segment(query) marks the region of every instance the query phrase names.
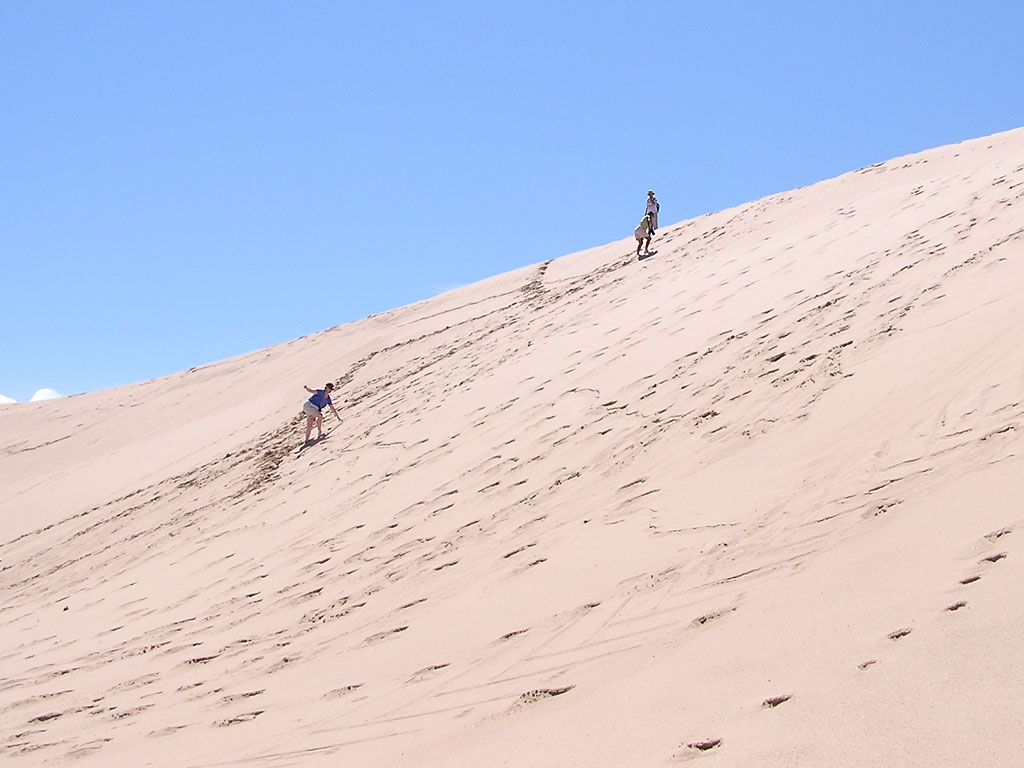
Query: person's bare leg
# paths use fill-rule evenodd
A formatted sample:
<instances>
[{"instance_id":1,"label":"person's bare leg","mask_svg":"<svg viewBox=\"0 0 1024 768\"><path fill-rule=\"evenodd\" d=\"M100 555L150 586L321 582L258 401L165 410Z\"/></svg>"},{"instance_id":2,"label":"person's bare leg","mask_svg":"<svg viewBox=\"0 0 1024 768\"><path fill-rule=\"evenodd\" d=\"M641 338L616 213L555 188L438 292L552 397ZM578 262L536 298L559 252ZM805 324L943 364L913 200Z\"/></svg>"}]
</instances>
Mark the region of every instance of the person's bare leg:
<instances>
[{"instance_id":1,"label":"person's bare leg","mask_svg":"<svg viewBox=\"0 0 1024 768\"><path fill-rule=\"evenodd\" d=\"M306 442L309 442L315 418L313 415L307 414L306 436L305 438Z\"/></svg>"},{"instance_id":2,"label":"person's bare leg","mask_svg":"<svg viewBox=\"0 0 1024 768\"><path fill-rule=\"evenodd\" d=\"M322 411L317 417L317 424L318 438L323 437L323 416Z\"/></svg>"}]
</instances>

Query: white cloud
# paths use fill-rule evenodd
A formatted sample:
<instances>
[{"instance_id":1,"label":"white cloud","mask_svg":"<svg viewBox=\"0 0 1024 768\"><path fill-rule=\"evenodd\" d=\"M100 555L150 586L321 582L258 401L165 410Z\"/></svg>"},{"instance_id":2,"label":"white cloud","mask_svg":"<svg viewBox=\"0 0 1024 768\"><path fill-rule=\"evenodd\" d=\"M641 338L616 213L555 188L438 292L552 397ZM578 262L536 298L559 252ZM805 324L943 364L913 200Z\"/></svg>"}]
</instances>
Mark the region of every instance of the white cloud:
<instances>
[{"instance_id":1,"label":"white cloud","mask_svg":"<svg viewBox=\"0 0 1024 768\"><path fill-rule=\"evenodd\" d=\"M49 388L41 388L34 393L29 402L34 402L59 398L64 396L54 390Z\"/></svg>"},{"instance_id":2,"label":"white cloud","mask_svg":"<svg viewBox=\"0 0 1024 768\"><path fill-rule=\"evenodd\" d=\"M4 395L0 394L0 405L17 403L17 401Z\"/></svg>"}]
</instances>

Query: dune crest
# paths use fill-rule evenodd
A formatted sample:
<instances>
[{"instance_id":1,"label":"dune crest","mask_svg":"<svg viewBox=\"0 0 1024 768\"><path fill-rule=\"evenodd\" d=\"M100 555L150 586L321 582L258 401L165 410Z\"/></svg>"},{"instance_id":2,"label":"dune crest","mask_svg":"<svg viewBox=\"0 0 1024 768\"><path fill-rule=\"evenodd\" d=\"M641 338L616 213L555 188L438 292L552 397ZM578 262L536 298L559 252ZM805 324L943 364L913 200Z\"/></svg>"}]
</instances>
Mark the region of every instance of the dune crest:
<instances>
[{"instance_id":1,"label":"dune crest","mask_svg":"<svg viewBox=\"0 0 1024 768\"><path fill-rule=\"evenodd\" d=\"M1024 469L1024 129L896 159L808 187L659 229L652 257L636 260L632 238L539 264L322 333L166 378L53 402L0 409L0 754L13 766L658 765L698 759L719 765L920 766L1024 762L1020 740L1022 516L1018 489ZM342 420L322 442L300 449L302 388L332 380Z\"/></svg>"}]
</instances>

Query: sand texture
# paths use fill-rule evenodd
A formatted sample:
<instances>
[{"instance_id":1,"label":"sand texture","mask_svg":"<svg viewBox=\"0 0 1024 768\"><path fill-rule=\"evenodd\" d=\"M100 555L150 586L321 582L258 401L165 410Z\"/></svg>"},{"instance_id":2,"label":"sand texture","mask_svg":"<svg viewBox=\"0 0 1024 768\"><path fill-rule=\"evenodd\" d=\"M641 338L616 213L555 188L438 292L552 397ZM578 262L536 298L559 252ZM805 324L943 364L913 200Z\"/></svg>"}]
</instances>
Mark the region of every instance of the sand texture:
<instances>
[{"instance_id":1,"label":"sand texture","mask_svg":"<svg viewBox=\"0 0 1024 768\"><path fill-rule=\"evenodd\" d=\"M153 381L52 401L0 407L0 764L18 767L553 766L831 766L1024 766L1024 502L1024 129L909 156L659 230L650 257L637 260L633 237L510 273L289 343ZM338 384L327 439L302 449L302 387Z\"/></svg>"}]
</instances>

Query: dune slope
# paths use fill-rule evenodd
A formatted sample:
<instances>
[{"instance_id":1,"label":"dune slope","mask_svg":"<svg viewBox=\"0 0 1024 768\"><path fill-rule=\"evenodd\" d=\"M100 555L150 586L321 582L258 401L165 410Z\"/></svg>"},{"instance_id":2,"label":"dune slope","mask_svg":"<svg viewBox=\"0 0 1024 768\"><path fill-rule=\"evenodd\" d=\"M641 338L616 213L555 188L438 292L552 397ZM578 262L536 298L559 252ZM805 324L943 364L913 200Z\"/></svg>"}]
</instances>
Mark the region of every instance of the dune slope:
<instances>
[{"instance_id":1,"label":"dune slope","mask_svg":"<svg viewBox=\"0 0 1024 768\"><path fill-rule=\"evenodd\" d=\"M818 184L661 229L651 257L637 261L631 239L524 268L423 302L176 376L67 399L0 408L0 753L11 766L656 765L692 760L711 766L907 766L1021 764L1024 529L1018 488L1024 472L1024 129L897 159ZM340 422L322 442L300 449L302 386L336 382Z\"/></svg>"}]
</instances>

